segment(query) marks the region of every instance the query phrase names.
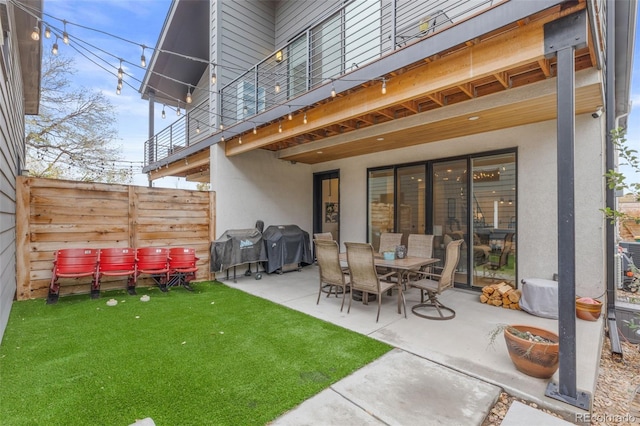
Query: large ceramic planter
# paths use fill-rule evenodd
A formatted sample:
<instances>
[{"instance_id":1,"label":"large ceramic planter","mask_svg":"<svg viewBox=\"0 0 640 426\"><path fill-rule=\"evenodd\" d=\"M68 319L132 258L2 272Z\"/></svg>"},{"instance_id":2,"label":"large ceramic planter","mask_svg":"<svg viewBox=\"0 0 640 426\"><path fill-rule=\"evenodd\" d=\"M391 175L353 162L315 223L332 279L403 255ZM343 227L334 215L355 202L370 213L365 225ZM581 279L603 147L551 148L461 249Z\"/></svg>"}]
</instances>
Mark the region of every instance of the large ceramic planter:
<instances>
[{"instance_id":1,"label":"large ceramic planter","mask_svg":"<svg viewBox=\"0 0 640 426\"><path fill-rule=\"evenodd\" d=\"M595 299L587 298L576 298L576 316L582 320L591 321L596 321L600 317L602 308L602 302ZM584 302L583 300L586 300L591 303Z\"/></svg>"},{"instance_id":2,"label":"large ceramic planter","mask_svg":"<svg viewBox=\"0 0 640 426\"><path fill-rule=\"evenodd\" d=\"M504 333L505 340L509 354L516 368L520 371L530 376L545 379L551 378L558 368L559 358L559 339L558 335L547 330L535 327L520 325L505 326ZM535 335L551 340L553 343L534 342L514 335L510 330L512 328L522 332L529 332Z\"/></svg>"}]
</instances>

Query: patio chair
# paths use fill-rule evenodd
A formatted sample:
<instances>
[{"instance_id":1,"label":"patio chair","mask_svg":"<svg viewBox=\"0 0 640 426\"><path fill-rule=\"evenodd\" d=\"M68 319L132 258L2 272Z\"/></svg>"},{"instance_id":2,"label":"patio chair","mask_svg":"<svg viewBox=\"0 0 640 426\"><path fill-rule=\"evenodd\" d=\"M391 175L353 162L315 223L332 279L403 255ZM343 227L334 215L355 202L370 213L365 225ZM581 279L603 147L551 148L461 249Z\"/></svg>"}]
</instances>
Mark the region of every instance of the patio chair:
<instances>
[{"instance_id":1,"label":"patio chair","mask_svg":"<svg viewBox=\"0 0 640 426\"><path fill-rule=\"evenodd\" d=\"M185 248L181 247L177 248L169 248L169 259L168 264L169 270L168 275L169 279L167 285L168 287L177 286L183 286L186 290L193 291L189 284L190 280L195 279L195 273L198 269L195 262L200 259L195 254L195 249L191 248Z\"/></svg>"},{"instance_id":2,"label":"patio chair","mask_svg":"<svg viewBox=\"0 0 640 426\"><path fill-rule=\"evenodd\" d=\"M401 245L402 237L403 233L392 233L384 232L386 233L381 233L380 238L380 242L378 252L381 254L387 251L392 251L395 253L397 245Z\"/></svg>"},{"instance_id":3,"label":"patio chair","mask_svg":"<svg viewBox=\"0 0 640 426\"><path fill-rule=\"evenodd\" d=\"M54 252L54 257L51 280L47 300L47 304L54 304L58 302L60 285L57 280L60 278L70 278L93 277L91 284L91 297L95 298L95 290L98 289L97 279L98 267L98 250L94 249L78 248L72 249L61 249ZM99 295L99 289L97 294Z\"/></svg>"},{"instance_id":4,"label":"patio chair","mask_svg":"<svg viewBox=\"0 0 640 426\"><path fill-rule=\"evenodd\" d=\"M158 285L161 291L166 292L168 279L169 268L168 261L169 251L167 248L151 247L145 247L143 248L138 248L136 254L137 271L136 272L136 283L138 277L144 274L150 276L154 282Z\"/></svg>"},{"instance_id":5,"label":"patio chair","mask_svg":"<svg viewBox=\"0 0 640 426\"><path fill-rule=\"evenodd\" d=\"M324 233L317 233L313 234L314 241L315 240L332 240L334 239L332 233L330 232L326 232Z\"/></svg>"},{"instance_id":6,"label":"patio chair","mask_svg":"<svg viewBox=\"0 0 640 426\"><path fill-rule=\"evenodd\" d=\"M103 276L114 276L127 277L127 290L130 295L135 295L136 267L136 250L132 248L104 248L99 250L99 257L97 279L97 297L99 293L101 282Z\"/></svg>"},{"instance_id":7,"label":"patio chair","mask_svg":"<svg viewBox=\"0 0 640 426\"><path fill-rule=\"evenodd\" d=\"M508 257L511 251L512 247L513 233L508 233L505 237L502 249L500 253L499 257L492 259L490 255L489 261L483 264L484 276L489 275L491 279L495 280L498 272L502 270L507 266L508 262Z\"/></svg>"},{"instance_id":8,"label":"patio chair","mask_svg":"<svg viewBox=\"0 0 640 426\"><path fill-rule=\"evenodd\" d=\"M343 310L344 302L349 282L349 275L347 275L341 266L339 258L339 247L337 242L332 240L314 240L316 249L317 258L319 269L319 291L317 301L319 305L320 296L322 292L327 292L327 297L329 297L332 291L335 291L336 297L338 297L338 288L342 293L342 298L341 311Z\"/></svg>"},{"instance_id":9,"label":"patio chair","mask_svg":"<svg viewBox=\"0 0 640 426\"><path fill-rule=\"evenodd\" d=\"M422 302L412 307L412 312L416 315L427 319L444 320L455 318L455 311L443 305L437 298L443 291L453 286L455 273L460 257L460 250L463 240L456 240L449 243L446 248L445 263L443 267L433 267L433 270L441 270L441 274L437 274L431 271L416 271L411 273L421 277L417 281L408 280L408 286L419 288ZM426 313L422 311L431 312L434 308L437 314L433 313ZM429 300L425 302L424 298L425 292Z\"/></svg>"},{"instance_id":10,"label":"patio chair","mask_svg":"<svg viewBox=\"0 0 640 426\"><path fill-rule=\"evenodd\" d=\"M434 235L418 234L411 234L408 236L407 247L407 256L427 258L431 258L433 255L433 245ZM428 265L420 268L420 270L430 270L432 266Z\"/></svg>"},{"instance_id":11,"label":"patio chair","mask_svg":"<svg viewBox=\"0 0 640 426\"><path fill-rule=\"evenodd\" d=\"M348 314L350 310L354 289L363 292L362 301L368 300L368 294L373 294L377 295L378 307L376 322L378 322L380 311L382 294L396 286L399 292L398 297L402 299L406 319L406 306L402 290L402 286L395 282L385 281L381 280L397 272L392 272L379 276L375 268L373 247L367 243L351 243L347 242L345 245L350 276L351 296L349 300Z\"/></svg>"}]
</instances>

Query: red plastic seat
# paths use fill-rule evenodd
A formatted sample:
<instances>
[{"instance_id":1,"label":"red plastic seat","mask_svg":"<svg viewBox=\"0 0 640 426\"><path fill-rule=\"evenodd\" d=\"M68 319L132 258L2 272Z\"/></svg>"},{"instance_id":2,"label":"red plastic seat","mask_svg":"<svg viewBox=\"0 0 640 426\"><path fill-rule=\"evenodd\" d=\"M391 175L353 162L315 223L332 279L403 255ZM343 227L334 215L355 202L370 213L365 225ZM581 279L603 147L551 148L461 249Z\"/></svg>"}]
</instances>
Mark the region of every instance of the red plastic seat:
<instances>
[{"instance_id":1,"label":"red plastic seat","mask_svg":"<svg viewBox=\"0 0 640 426\"><path fill-rule=\"evenodd\" d=\"M167 291L167 285L169 269L169 251L167 248L151 247L137 248L136 259L137 268L136 275L136 281L139 276L143 274L148 275L153 279L163 292Z\"/></svg>"},{"instance_id":2,"label":"red plastic seat","mask_svg":"<svg viewBox=\"0 0 640 426\"><path fill-rule=\"evenodd\" d=\"M200 259L195 254L195 249L182 247L169 248L169 279L168 286L182 285L186 290L193 291L189 284L190 281L195 278L195 273L198 269L195 262Z\"/></svg>"},{"instance_id":3,"label":"red plastic seat","mask_svg":"<svg viewBox=\"0 0 640 426\"><path fill-rule=\"evenodd\" d=\"M74 249L62 249L55 251L54 256L52 274L47 301L47 304L55 304L58 300L60 286L58 282L58 278L70 278L93 277L91 289L93 295L95 289L99 289L97 280L99 251L95 249L76 248Z\"/></svg>"},{"instance_id":4,"label":"red plastic seat","mask_svg":"<svg viewBox=\"0 0 640 426\"><path fill-rule=\"evenodd\" d=\"M136 271L136 250L132 248L105 248L99 250L99 264L97 280L98 291L98 297L102 276L121 276L128 277L127 282L127 289L130 295L135 295Z\"/></svg>"}]
</instances>

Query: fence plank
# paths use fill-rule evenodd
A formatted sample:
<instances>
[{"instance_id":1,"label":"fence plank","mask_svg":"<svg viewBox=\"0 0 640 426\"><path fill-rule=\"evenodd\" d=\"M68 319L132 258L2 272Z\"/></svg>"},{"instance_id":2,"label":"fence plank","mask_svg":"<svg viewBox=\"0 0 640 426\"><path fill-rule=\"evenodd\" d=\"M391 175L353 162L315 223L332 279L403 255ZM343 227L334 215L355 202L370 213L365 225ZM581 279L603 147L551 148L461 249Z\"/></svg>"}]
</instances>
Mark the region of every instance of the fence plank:
<instances>
[{"instance_id":1,"label":"fence plank","mask_svg":"<svg viewBox=\"0 0 640 426\"><path fill-rule=\"evenodd\" d=\"M170 189L32 178L18 177L16 238L17 296L19 300L46 297L51 276L54 253L57 249L71 248L148 247L193 247L200 260L196 263L199 269L196 275L197 280L209 279L209 246L215 235L215 194L198 191ZM77 280L61 280L61 294L89 293L90 289L90 278ZM100 287L104 290L126 287L125 280L107 279ZM141 277L138 285L154 285L151 280Z\"/></svg>"}]
</instances>

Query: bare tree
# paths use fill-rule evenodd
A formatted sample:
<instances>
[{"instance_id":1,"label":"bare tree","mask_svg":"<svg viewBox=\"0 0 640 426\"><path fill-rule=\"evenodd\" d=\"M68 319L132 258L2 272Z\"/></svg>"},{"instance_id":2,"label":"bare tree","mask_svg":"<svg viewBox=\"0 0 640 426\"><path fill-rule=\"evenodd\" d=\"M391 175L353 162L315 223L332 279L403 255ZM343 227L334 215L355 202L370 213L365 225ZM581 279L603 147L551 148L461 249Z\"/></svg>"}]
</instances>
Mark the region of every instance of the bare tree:
<instances>
[{"instance_id":1,"label":"bare tree","mask_svg":"<svg viewBox=\"0 0 640 426\"><path fill-rule=\"evenodd\" d=\"M121 167L121 148L113 145L118 134L115 125L116 118L112 104L102 93L72 85L71 78L75 74L73 58L53 55L48 49L43 49L40 114L26 118L27 166L32 176L77 180L128 183L132 178L132 169Z\"/></svg>"}]
</instances>

